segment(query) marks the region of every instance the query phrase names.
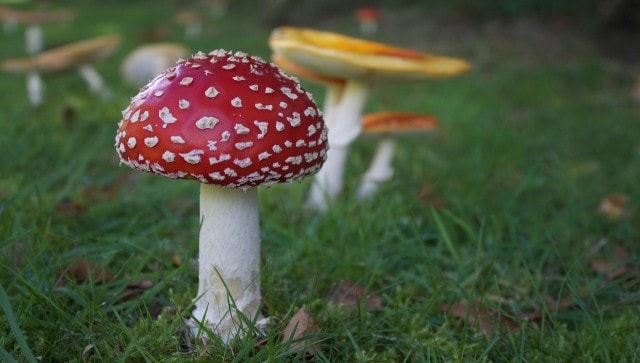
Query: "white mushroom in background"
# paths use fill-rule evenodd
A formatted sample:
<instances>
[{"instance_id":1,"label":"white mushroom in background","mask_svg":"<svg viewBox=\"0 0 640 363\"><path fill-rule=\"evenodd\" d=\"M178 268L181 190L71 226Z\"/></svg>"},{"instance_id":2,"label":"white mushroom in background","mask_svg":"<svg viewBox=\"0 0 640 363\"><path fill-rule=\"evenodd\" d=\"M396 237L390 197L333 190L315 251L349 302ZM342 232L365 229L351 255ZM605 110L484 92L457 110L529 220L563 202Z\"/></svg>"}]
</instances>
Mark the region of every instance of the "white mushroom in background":
<instances>
[{"instance_id":1,"label":"white mushroom in background","mask_svg":"<svg viewBox=\"0 0 640 363\"><path fill-rule=\"evenodd\" d=\"M206 54L200 53L171 67L142 88L125 110L117 132L115 146L122 163L133 168L176 179L192 179L200 182L199 286L191 323L193 333L200 333L200 323L209 328L226 342L249 328L247 322L258 320L260 303L260 237L257 186L299 180L318 171L326 158L327 132L322 116L310 94L303 89L296 79L287 75L274 65L243 53L218 50ZM243 320L240 313L250 320Z\"/></svg>"},{"instance_id":2,"label":"white mushroom in background","mask_svg":"<svg viewBox=\"0 0 640 363\"><path fill-rule=\"evenodd\" d=\"M113 53L120 43L120 36L104 36L96 38L77 42L51 49L27 58L5 60L1 67L3 71L15 73L22 73L27 75L27 87L30 104L36 106L43 102L43 88L40 74L76 69L88 85L91 91L106 98L112 94L103 79L95 69L93 64L104 59Z\"/></svg>"},{"instance_id":3,"label":"white mushroom in background","mask_svg":"<svg viewBox=\"0 0 640 363\"><path fill-rule=\"evenodd\" d=\"M136 87L140 87L146 84L160 73L174 64L180 59L188 57L190 53L184 45L178 43L166 42L146 44L134 49L126 56L122 63L121 72L124 82Z\"/></svg>"},{"instance_id":4,"label":"white mushroom in background","mask_svg":"<svg viewBox=\"0 0 640 363\"><path fill-rule=\"evenodd\" d=\"M376 42L349 37L335 33L295 27L279 27L272 32L269 41L269 45L276 56L285 58L300 67L317 74L327 77L345 79L345 84L339 104L335 109L335 115L327 115L331 148L328 153L327 161L321 171L315 176L307 202L309 208L325 211L342 189L344 168L350 145L362 131L361 117L371 86L394 82L411 82L450 77L468 71L471 67L466 61L454 58L436 56L408 49L395 47Z\"/></svg>"}]
</instances>

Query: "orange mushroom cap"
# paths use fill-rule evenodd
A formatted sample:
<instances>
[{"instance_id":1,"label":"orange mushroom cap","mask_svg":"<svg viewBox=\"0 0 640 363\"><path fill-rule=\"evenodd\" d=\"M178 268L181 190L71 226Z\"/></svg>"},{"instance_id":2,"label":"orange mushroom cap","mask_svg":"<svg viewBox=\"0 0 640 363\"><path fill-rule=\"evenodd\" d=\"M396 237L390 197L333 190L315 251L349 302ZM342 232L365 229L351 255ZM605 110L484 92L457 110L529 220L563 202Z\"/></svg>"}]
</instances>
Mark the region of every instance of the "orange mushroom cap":
<instances>
[{"instance_id":1,"label":"orange mushroom cap","mask_svg":"<svg viewBox=\"0 0 640 363\"><path fill-rule=\"evenodd\" d=\"M271 33L269 44L275 53L284 55L291 61L304 68L325 76L348 79L355 79L368 82L418 81L428 79L450 77L468 71L470 67L469 63L461 59L432 55L409 49L392 46L377 42L345 36L340 34L306 28L284 26L276 29Z\"/></svg>"},{"instance_id":2,"label":"orange mushroom cap","mask_svg":"<svg viewBox=\"0 0 640 363\"><path fill-rule=\"evenodd\" d=\"M383 134L412 133L422 131L428 131L437 128L439 124L438 120L433 116L424 114L407 112L401 112L385 111L368 114L362 117L363 131L366 134Z\"/></svg>"},{"instance_id":3,"label":"orange mushroom cap","mask_svg":"<svg viewBox=\"0 0 640 363\"><path fill-rule=\"evenodd\" d=\"M121 37L113 35L111 36L104 36L96 38L72 43L49 50L29 58L11 59L2 63L2 69L6 71L15 72L42 71L58 71L68 69L81 64L96 62L105 58L112 54L120 43Z\"/></svg>"}]
</instances>

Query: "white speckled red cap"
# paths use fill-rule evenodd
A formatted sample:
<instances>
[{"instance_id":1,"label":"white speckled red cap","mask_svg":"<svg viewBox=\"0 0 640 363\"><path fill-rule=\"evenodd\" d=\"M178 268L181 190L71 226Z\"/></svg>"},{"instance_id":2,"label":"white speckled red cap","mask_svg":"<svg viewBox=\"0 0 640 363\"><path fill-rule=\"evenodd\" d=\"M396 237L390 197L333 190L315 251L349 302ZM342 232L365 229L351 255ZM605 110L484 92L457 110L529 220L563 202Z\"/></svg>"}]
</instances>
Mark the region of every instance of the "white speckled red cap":
<instances>
[{"instance_id":1,"label":"white speckled red cap","mask_svg":"<svg viewBox=\"0 0 640 363\"><path fill-rule=\"evenodd\" d=\"M181 61L155 78L136 95L125 110L117 132L115 146L121 162L133 168L173 178L198 180L203 183L245 188L301 179L316 172L324 163L328 146L326 127L321 114L309 93L304 90L296 79L285 74L275 65L244 53L215 50L208 54L198 53L189 59Z\"/></svg>"}]
</instances>

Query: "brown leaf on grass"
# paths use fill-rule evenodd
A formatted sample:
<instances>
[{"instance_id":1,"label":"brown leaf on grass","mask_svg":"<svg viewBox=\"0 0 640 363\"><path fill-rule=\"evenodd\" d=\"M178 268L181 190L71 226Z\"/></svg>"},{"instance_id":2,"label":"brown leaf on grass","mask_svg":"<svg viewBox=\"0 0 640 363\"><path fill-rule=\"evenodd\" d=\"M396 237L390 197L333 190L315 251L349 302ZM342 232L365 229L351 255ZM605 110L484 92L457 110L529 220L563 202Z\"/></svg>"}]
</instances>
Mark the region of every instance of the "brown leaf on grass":
<instances>
[{"instance_id":1,"label":"brown leaf on grass","mask_svg":"<svg viewBox=\"0 0 640 363\"><path fill-rule=\"evenodd\" d=\"M85 204L79 202L73 201L67 198L63 198L55 205L55 209L56 213L64 216L71 217L77 216L83 214L87 208Z\"/></svg>"},{"instance_id":2,"label":"brown leaf on grass","mask_svg":"<svg viewBox=\"0 0 640 363\"><path fill-rule=\"evenodd\" d=\"M96 283L103 283L110 282L113 278L112 274L102 266L85 260L81 260L67 267L67 268L58 270L55 285L59 287L65 285L65 278L70 279L78 283L82 283L90 279Z\"/></svg>"},{"instance_id":3,"label":"brown leaf on grass","mask_svg":"<svg viewBox=\"0 0 640 363\"><path fill-rule=\"evenodd\" d=\"M418 199L421 204L428 206L432 206L437 209L444 207L444 203L437 193L433 184L426 183L422 185L418 193Z\"/></svg>"},{"instance_id":4,"label":"brown leaf on grass","mask_svg":"<svg viewBox=\"0 0 640 363\"><path fill-rule=\"evenodd\" d=\"M630 254L626 248L619 244L615 244L613 252L611 256L599 256L590 261L590 265L592 269L600 274L605 276L605 281L611 281L630 273L634 273L638 270L633 266L629 266Z\"/></svg>"},{"instance_id":5,"label":"brown leaf on grass","mask_svg":"<svg viewBox=\"0 0 640 363\"><path fill-rule=\"evenodd\" d=\"M132 283L128 285L120 295L117 302L122 302L131 301L139 298L143 294L145 290L151 289L154 285L153 281L149 280L143 280L137 281Z\"/></svg>"},{"instance_id":6,"label":"brown leaf on grass","mask_svg":"<svg viewBox=\"0 0 640 363\"><path fill-rule=\"evenodd\" d=\"M495 331L505 328L514 331L519 329L519 324L514 320L502 314L496 309L486 307L482 302L477 300L470 302L464 299L452 304L440 304L441 310L457 318L464 320L469 326L478 326L484 335L490 335Z\"/></svg>"},{"instance_id":7,"label":"brown leaf on grass","mask_svg":"<svg viewBox=\"0 0 640 363\"><path fill-rule=\"evenodd\" d=\"M352 308L357 308L361 303L369 311L378 311L382 310L382 299L377 295L369 293L365 288L359 285L348 282L342 282L333 294L332 303L334 305L341 305Z\"/></svg>"},{"instance_id":8,"label":"brown leaf on grass","mask_svg":"<svg viewBox=\"0 0 640 363\"><path fill-rule=\"evenodd\" d=\"M626 213L625 207L628 200L627 196L623 194L613 194L602 199L599 205L598 210L601 214L610 219L615 220L620 218Z\"/></svg>"},{"instance_id":9,"label":"brown leaf on grass","mask_svg":"<svg viewBox=\"0 0 640 363\"><path fill-rule=\"evenodd\" d=\"M288 323L283 332L283 342L291 342L290 346L292 350L303 349L309 355L316 355L320 350L320 344L314 341L312 337L306 337L316 334L319 330L312 314L306 308L300 308L293 316Z\"/></svg>"}]
</instances>

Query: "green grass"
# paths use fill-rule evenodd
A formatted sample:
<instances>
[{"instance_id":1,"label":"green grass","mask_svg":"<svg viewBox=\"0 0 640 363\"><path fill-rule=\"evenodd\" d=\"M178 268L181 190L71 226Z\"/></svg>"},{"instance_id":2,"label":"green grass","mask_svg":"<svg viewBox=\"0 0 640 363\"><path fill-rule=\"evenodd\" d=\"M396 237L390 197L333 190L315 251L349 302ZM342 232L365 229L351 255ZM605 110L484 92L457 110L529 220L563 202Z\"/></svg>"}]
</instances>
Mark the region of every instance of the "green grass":
<instances>
[{"instance_id":1,"label":"green grass","mask_svg":"<svg viewBox=\"0 0 640 363\"><path fill-rule=\"evenodd\" d=\"M564 361L631 362L640 360L640 305L638 263L640 181L640 107L627 97L632 73L592 51L555 62L495 48L488 38L450 48L474 63L474 71L456 79L375 89L366 111L393 109L432 113L441 120L440 131L426 138L406 138L399 144L395 162L396 176L371 200L355 202L353 193L375 147L375 139L358 139L349 160L347 187L339 200L326 215L308 215L301 211L309 181L260 190L263 249L262 279L265 313L278 319L266 339L250 336L225 347L213 338L206 344L186 343L184 320L196 291L198 185L191 182L176 182L119 167L112 145L120 113L136 90L121 84L117 66L127 52L139 44L141 31L161 27L168 40L183 41L181 29L170 21L177 2L59 2L59 6L78 5L81 16L72 24L48 27L45 39L48 46L117 31L126 37L117 53L97 67L114 90L114 99L106 101L91 95L75 72L46 76L46 104L36 109L28 107L23 77L3 74L0 84L0 304L0 358L4 361L301 361L305 357L280 338L288 319L303 305L316 316L321 352L317 360L336 362ZM186 43L194 49L229 48L268 57L268 29L258 25L257 7L235 5L228 17L208 22L206 36ZM381 301L382 309L350 309L331 305L336 289L344 280L362 286ZM463 301L478 302L512 322L494 320L486 335L470 318L452 316L442 308ZM597 212L600 200L617 193L627 195L624 216L611 220ZM80 261L89 261L113 276L106 282L97 272L83 280L58 277ZM0 59L23 55L22 32L1 35ZM628 272L609 280L589 264L595 257L627 265ZM354 32L348 13L329 21L334 30ZM613 257L616 247L629 253L624 262ZM494 56L478 59L481 49L495 50ZM403 33L384 35L402 45ZM320 88L304 83L321 100ZM317 19L310 25L327 28L327 23ZM553 300L568 302L558 310ZM241 22L243 14L251 15L251 22ZM536 319L523 319L534 312ZM424 201L437 199L435 206Z\"/></svg>"}]
</instances>

